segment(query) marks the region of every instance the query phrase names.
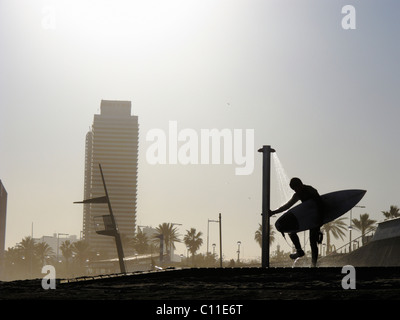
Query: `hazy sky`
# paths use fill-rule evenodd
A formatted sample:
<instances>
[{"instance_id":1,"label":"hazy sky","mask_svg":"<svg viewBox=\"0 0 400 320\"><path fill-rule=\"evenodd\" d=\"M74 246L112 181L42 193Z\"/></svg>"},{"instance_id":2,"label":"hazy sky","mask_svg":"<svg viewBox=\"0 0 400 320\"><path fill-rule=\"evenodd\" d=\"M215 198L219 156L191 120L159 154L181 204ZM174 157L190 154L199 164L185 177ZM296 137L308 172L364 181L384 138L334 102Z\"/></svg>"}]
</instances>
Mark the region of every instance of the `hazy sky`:
<instances>
[{"instance_id":1,"label":"hazy sky","mask_svg":"<svg viewBox=\"0 0 400 320\"><path fill-rule=\"evenodd\" d=\"M264 144L274 147L289 177L297 176L323 193L342 189L359 188L368 191L361 203L366 209L353 209L353 218L366 211L374 220L383 221L382 210L388 210L391 205L400 205L399 90L400 63L399 18L399 1L374 1L160 0L126 1L74 0L64 1L0 0L0 177L8 193L6 248L13 246L30 233L33 222L35 238L56 233L79 234L82 227L82 207L72 203L83 198L85 135L99 110L101 100L131 100L134 114L139 116L140 132L137 223L154 227L163 222L181 223L180 234L193 227L204 233L203 253L206 249L207 219L217 219L222 212L224 258L236 258L237 240L242 242L242 257L247 259L260 257L260 249L253 238L261 219L261 174L262 156L256 150ZM235 165L150 165L146 159L146 151L152 143L145 140L147 131L156 128L168 131L169 121L177 121L178 130L189 128L198 132L202 129L255 129L254 173L244 176L235 175ZM342 6L352 4L356 10L356 30L342 29ZM272 208L280 205L277 182L272 179ZM218 242L218 225L213 222L210 226L210 245ZM184 245L177 245L177 253L185 253ZM277 235L284 249L289 250L281 236Z\"/></svg>"}]
</instances>

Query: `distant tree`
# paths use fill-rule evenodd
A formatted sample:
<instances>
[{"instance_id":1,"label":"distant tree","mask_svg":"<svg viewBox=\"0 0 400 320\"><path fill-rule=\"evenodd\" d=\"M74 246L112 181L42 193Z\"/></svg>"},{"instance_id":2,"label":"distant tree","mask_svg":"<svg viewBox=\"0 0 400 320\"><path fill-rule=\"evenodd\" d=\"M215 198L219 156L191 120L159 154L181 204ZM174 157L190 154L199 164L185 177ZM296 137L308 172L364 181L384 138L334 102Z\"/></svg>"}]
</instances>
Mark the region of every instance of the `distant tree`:
<instances>
[{"instance_id":1,"label":"distant tree","mask_svg":"<svg viewBox=\"0 0 400 320\"><path fill-rule=\"evenodd\" d=\"M376 229L375 222L376 224L376 220L369 219L369 215L370 214L366 213L360 215L360 219L355 219L357 218L352 219L352 223L353 223L355 228L361 232L362 236L362 240L363 246L365 243L365 234Z\"/></svg>"},{"instance_id":2,"label":"distant tree","mask_svg":"<svg viewBox=\"0 0 400 320\"><path fill-rule=\"evenodd\" d=\"M66 272L70 271L69 270L69 260L72 256L73 253L72 248L71 242L69 240L65 240L60 246L60 249L64 258L65 258L66 267L65 268Z\"/></svg>"},{"instance_id":3,"label":"distant tree","mask_svg":"<svg viewBox=\"0 0 400 320\"><path fill-rule=\"evenodd\" d=\"M136 237L133 237L129 243L129 244L138 254L142 254L148 252L150 247L149 245L149 241L147 235L140 229L139 229L135 236Z\"/></svg>"},{"instance_id":4,"label":"distant tree","mask_svg":"<svg viewBox=\"0 0 400 320\"><path fill-rule=\"evenodd\" d=\"M287 253L280 249L280 245L278 243L276 250L271 258L271 262L272 261L279 263L287 261Z\"/></svg>"},{"instance_id":5,"label":"distant tree","mask_svg":"<svg viewBox=\"0 0 400 320\"><path fill-rule=\"evenodd\" d=\"M43 266L47 264L46 261L46 259L53 258L54 256L54 252L52 248L46 243L44 242L40 242L35 245L35 253L36 255L39 260L41 266Z\"/></svg>"},{"instance_id":6,"label":"distant tree","mask_svg":"<svg viewBox=\"0 0 400 320\"><path fill-rule=\"evenodd\" d=\"M29 257L33 257L35 252L35 242L33 238L29 236L28 236L24 238L23 238L21 242L17 244L17 248L21 249L21 252L25 258L26 259L27 259L28 261Z\"/></svg>"},{"instance_id":7,"label":"distant tree","mask_svg":"<svg viewBox=\"0 0 400 320\"><path fill-rule=\"evenodd\" d=\"M91 257L92 253L90 250L90 247L87 241L83 240L79 240L79 241L74 242L71 247L74 256L75 266L74 270L75 269L79 275L84 275L85 263Z\"/></svg>"},{"instance_id":8,"label":"distant tree","mask_svg":"<svg viewBox=\"0 0 400 320\"><path fill-rule=\"evenodd\" d=\"M5 266L6 274L8 279L15 279L19 277L20 278L23 272L24 274L25 272L25 260L22 259L23 256L21 248L15 247L9 247L5 253Z\"/></svg>"},{"instance_id":9,"label":"distant tree","mask_svg":"<svg viewBox=\"0 0 400 320\"><path fill-rule=\"evenodd\" d=\"M73 251L72 250L72 245L70 241L69 240L65 240L60 246L60 251L61 249L62 254L66 260L70 259L72 256Z\"/></svg>"},{"instance_id":10,"label":"distant tree","mask_svg":"<svg viewBox=\"0 0 400 320\"><path fill-rule=\"evenodd\" d=\"M397 206L391 205L389 211L382 211L383 215L385 216L385 220L387 220L400 217L400 210Z\"/></svg>"},{"instance_id":11,"label":"distant tree","mask_svg":"<svg viewBox=\"0 0 400 320\"><path fill-rule=\"evenodd\" d=\"M194 264L194 256L196 252L200 247L202 245L203 241L201 237L202 236L202 232L197 232L195 228L191 228L190 230L187 230L186 229L187 233L184 237L184 242L185 244L189 249L192 255L193 262Z\"/></svg>"},{"instance_id":12,"label":"distant tree","mask_svg":"<svg viewBox=\"0 0 400 320\"><path fill-rule=\"evenodd\" d=\"M37 269L37 264L38 266L37 260L35 254L35 242L33 238L29 236L26 236L18 245L17 243L17 248L19 249L22 256L22 260L26 263L24 263L25 267L25 276L33 276L35 269Z\"/></svg>"},{"instance_id":13,"label":"distant tree","mask_svg":"<svg viewBox=\"0 0 400 320\"><path fill-rule=\"evenodd\" d=\"M262 246L262 226L263 225L259 224L259 227L257 231L255 232L254 239L259 245L261 248ZM270 237L269 246L273 245L272 244L275 240L275 231L273 226L271 224L270 227Z\"/></svg>"},{"instance_id":14,"label":"distant tree","mask_svg":"<svg viewBox=\"0 0 400 320\"><path fill-rule=\"evenodd\" d=\"M22 256L21 249L16 247L9 247L5 252L5 259L6 263L10 264L15 266L19 264Z\"/></svg>"},{"instance_id":15,"label":"distant tree","mask_svg":"<svg viewBox=\"0 0 400 320\"><path fill-rule=\"evenodd\" d=\"M200 253L194 256L194 264L199 267L215 267L217 262L215 254L208 253L204 254ZM193 257L192 259L192 264L193 262Z\"/></svg>"},{"instance_id":16,"label":"distant tree","mask_svg":"<svg viewBox=\"0 0 400 320\"><path fill-rule=\"evenodd\" d=\"M175 248L174 242L180 242L177 232L177 228L172 225L174 224L168 223L164 223L159 225L156 229L159 233L154 236L153 242L154 241L156 245L159 243L160 235L162 235L164 240L166 253L169 253L172 247L174 250Z\"/></svg>"},{"instance_id":17,"label":"distant tree","mask_svg":"<svg viewBox=\"0 0 400 320\"><path fill-rule=\"evenodd\" d=\"M345 232L344 232L347 228L347 226L345 222L344 223L345 218L343 216L342 218L336 219L323 225L324 226L320 229L326 233L327 255L331 250L332 246L331 245L331 233L335 239L339 238L343 240L344 235L345 237Z\"/></svg>"}]
</instances>

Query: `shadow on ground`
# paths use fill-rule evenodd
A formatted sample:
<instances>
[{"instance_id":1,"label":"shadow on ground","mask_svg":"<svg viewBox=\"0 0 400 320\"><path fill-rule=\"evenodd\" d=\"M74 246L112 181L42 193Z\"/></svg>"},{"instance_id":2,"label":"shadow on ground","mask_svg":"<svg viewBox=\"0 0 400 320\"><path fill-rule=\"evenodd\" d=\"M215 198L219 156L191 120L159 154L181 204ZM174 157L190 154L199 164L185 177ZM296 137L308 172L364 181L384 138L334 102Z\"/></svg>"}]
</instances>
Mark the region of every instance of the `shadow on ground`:
<instances>
[{"instance_id":1,"label":"shadow on ground","mask_svg":"<svg viewBox=\"0 0 400 320\"><path fill-rule=\"evenodd\" d=\"M342 272L342 268L315 268L215 268L181 269L121 275L96 279L80 279L81 281L66 282L58 280L55 289L44 290L41 285L42 279L13 281L0 283L0 299L101 300L208 300L344 300L400 300L400 267L362 267L356 268L356 289L343 289L342 280L347 274Z\"/></svg>"}]
</instances>

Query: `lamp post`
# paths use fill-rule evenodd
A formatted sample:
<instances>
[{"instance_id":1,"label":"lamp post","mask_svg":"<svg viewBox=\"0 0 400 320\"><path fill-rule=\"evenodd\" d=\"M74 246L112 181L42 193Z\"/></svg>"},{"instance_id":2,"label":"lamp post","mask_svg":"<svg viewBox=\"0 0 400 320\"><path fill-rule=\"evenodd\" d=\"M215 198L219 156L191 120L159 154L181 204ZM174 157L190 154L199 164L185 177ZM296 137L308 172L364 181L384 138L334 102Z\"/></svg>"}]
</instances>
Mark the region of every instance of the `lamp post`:
<instances>
[{"instance_id":1,"label":"lamp post","mask_svg":"<svg viewBox=\"0 0 400 320\"><path fill-rule=\"evenodd\" d=\"M207 256L209 252L209 223L212 222L219 223L219 221L218 220L214 220L208 219L207 228Z\"/></svg>"},{"instance_id":2,"label":"lamp post","mask_svg":"<svg viewBox=\"0 0 400 320\"><path fill-rule=\"evenodd\" d=\"M240 263L240 249L241 241L238 241L237 243L238 247L237 252L237 263Z\"/></svg>"},{"instance_id":3,"label":"lamp post","mask_svg":"<svg viewBox=\"0 0 400 320\"><path fill-rule=\"evenodd\" d=\"M170 238L170 260L172 263L173 259L173 252L172 254L173 248L173 243ZM171 231L173 227L174 226L182 226L182 224L176 223L171 223Z\"/></svg>"},{"instance_id":4,"label":"lamp post","mask_svg":"<svg viewBox=\"0 0 400 320\"><path fill-rule=\"evenodd\" d=\"M62 235L68 236L70 234L62 233L57 233L57 261L59 261L59 236Z\"/></svg>"},{"instance_id":5,"label":"lamp post","mask_svg":"<svg viewBox=\"0 0 400 320\"><path fill-rule=\"evenodd\" d=\"M219 227L220 253L220 266L222 269L222 220L221 213L219 213L219 220L212 220L208 219L207 234L207 255L209 252L209 222L214 222L219 223ZM213 246L215 245L214 243ZM215 247L214 248L215 250Z\"/></svg>"},{"instance_id":6,"label":"lamp post","mask_svg":"<svg viewBox=\"0 0 400 320\"><path fill-rule=\"evenodd\" d=\"M269 253L270 229L270 219L269 215L270 207L270 175L271 157L271 153L276 151L269 146L265 145L257 151L263 153L263 167L262 190L262 268L269 267L269 259L270 251Z\"/></svg>"},{"instance_id":7,"label":"lamp post","mask_svg":"<svg viewBox=\"0 0 400 320\"><path fill-rule=\"evenodd\" d=\"M352 252L352 208L350 211L350 223L348 228L349 232L349 253ZM355 206L353 207L361 208L365 208L365 206Z\"/></svg>"}]
</instances>

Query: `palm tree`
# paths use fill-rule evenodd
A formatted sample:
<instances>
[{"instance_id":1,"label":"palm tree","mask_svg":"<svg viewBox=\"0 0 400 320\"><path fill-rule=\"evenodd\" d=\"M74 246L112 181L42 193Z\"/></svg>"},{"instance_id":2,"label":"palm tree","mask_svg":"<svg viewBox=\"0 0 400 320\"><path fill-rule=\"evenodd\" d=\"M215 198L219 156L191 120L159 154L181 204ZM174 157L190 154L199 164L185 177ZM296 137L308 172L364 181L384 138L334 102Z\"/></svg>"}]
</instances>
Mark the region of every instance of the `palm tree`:
<instances>
[{"instance_id":1,"label":"palm tree","mask_svg":"<svg viewBox=\"0 0 400 320\"><path fill-rule=\"evenodd\" d=\"M385 220L387 220L400 217L400 209L396 206L391 205L389 211L382 211L383 215L385 216Z\"/></svg>"},{"instance_id":2,"label":"palm tree","mask_svg":"<svg viewBox=\"0 0 400 320\"><path fill-rule=\"evenodd\" d=\"M22 253L22 249L17 246L15 247L9 247L7 251L5 251L5 265L6 273L9 277L13 279L17 277L16 276L21 274L21 272L25 269L25 265L23 264L24 260L22 260L23 255Z\"/></svg>"},{"instance_id":3,"label":"palm tree","mask_svg":"<svg viewBox=\"0 0 400 320\"><path fill-rule=\"evenodd\" d=\"M26 275L30 274L32 277L33 267L34 269L35 249L35 242L33 238L28 236L23 239L17 246L18 250L19 248L22 255L22 258L25 262L25 269Z\"/></svg>"},{"instance_id":4,"label":"palm tree","mask_svg":"<svg viewBox=\"0 0 400 320\"><path fill-rule=\"evenodd\" d=\"M262 246L262 226L263 225L259 224L259 228L258 229L255 233L254 240L258 243L261 248ZM270 227L270 231L269 246L273 245L272 244L275 240L275 231L273 226L271 224Z\"/></svg>"},{"instance_id":5,"label":"palm tree","mask_svg":"<svg viewBox=\"0 0 400 320\"><path fill-rule=\"evenodd\" d=\"M138 254L142 254L148 252L149 250L149 243L147 235L140 229L138 227L138 231L136 234L134 238L133 237L129 243L129 244Z\"/></svg>"},{"instance_id":6,"label":"palm tree","mask_svg":"<svg viewBox=\"0 0 400 320\"><path fill-rule=\"evenodd\" d=\"M347 227L346 223L344 222L345 218L343 217L338 219L337 219L327 223L325 223L321 229L325 232L326 236L327 250L327 255L331 250L331 240L330 236L331 232L333 236L336 239L340 238L342 241L345 234L344 230L345 231Z\"/></svg>"},{"instance_id":7,"label":"palm tree","mask_svg":"<svg viewBox=\"0 0 400 320\"><path fill-rule=\"evenodd\" d=\"M355 218L353 219L352 220L352 224L353 222L355 228L361 232L362 236L362 240L363 246L365 243L365 234L376 229L377 228L373 225L376 223L376 220L373 220L369 219L369 214L367 213L359 215L361 216L359 220Z\"/></svg>"},{"instance_id":8,"label":"palm tree","mask_svg":"<svg viewBox=\"0 0 400 320\"><path fill-rule=\"evenodd\" d=\"M29 257L33 257L34 255L35 243L33 238L29 236L23 238L21 242L17 244L17 248L20 248L23 255L24 255L25 259L29 259Z\"/></svg>"},{"instance_id":9,"label":"palm tree","mask_svg":"<svg viewBox=\"0 0 400 320\"><path fill-rule=\"evenodd\" d=\"M39 260L41 265L44 266L46 263L46 259L50 257L54 257L54 252L52 248L46 243L44 242L42 242L35 245L35 253Z\"/></svg>"},{"instance_id":10,"label":"palm tree","mask_svg":"<svg viewBox=\"0 0 400 320\"><path fill-rule=\"evenodd\" d=\"M156 244L159 243L160 236L162 235L167 253L169 253L171 248L175 249L174 241L175 242L180 242L177 232L177 228L172 225L174 224L168 223L163 223L162 225L160 224L156 229L159 233L155 235L153 240Z\"/></svg>"},{"instance_id":11,"label":"palm tree","mask_svg":"<svg viewBox=\"0 0 400 320\"><path fill-rule=\"evenodd\" d=\"M80 240L75 242L72 244L72 251L75 255L74 259L78 262L78 269L77 269L80 274L83 274L84 270L84 265L87 259L89 259L89 258L91 254L89 244L84 240Z\"/></svg>"},{"instance_id":12,"label":"palm tree","mask_svg":"<svg viewBox=\"0 0 400 320\"><path fill-rule=\"evenodd\" d=\"M72 250L72 246L70 241L68 240L66 240L61 244L60 249L66 261L66 270L68 273L68 264L69 260L72 256L73 251Z\"/></svg>"},{"instance_id":13,"label":"palm tree","mask_svg":"<svg viewBox=\"0 0 400 320\"><path fill-rule=\"evenodd\" d=\"M194 257L197 250L199 249L203 242L203 241L202 237L201 239L202 233L201 231L197 232L195 228L191 228L190 230L186 230L187 234L184 237L184 242L185 244L189 249L192 255L193 263L194 265Z\"/></svg>"}]
</instances>

